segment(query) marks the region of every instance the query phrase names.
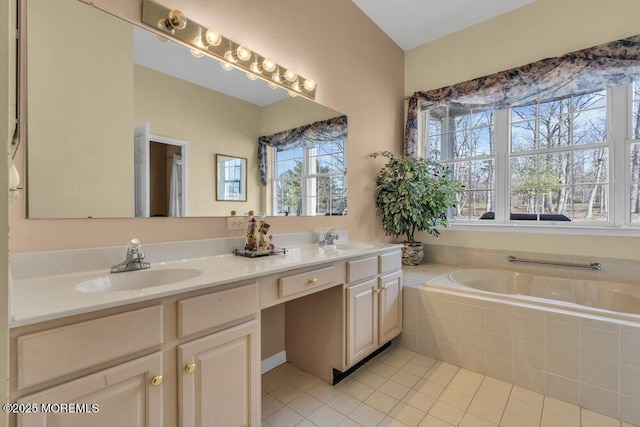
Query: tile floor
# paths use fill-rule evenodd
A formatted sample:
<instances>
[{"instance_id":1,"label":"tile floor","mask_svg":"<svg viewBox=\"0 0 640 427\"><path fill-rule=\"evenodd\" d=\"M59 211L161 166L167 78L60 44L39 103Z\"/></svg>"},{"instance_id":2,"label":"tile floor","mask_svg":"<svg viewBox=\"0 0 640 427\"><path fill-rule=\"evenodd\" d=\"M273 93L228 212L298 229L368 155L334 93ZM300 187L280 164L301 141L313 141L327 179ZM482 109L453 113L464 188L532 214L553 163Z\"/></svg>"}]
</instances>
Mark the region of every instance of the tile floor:
<instances>
[{"instance_id":1,"label":"tile floor","mask_svg":"<svg viewBox=\"0 0 640 427\"><path fill-rule=\"evenodd\" d=\"M489 427L493 426L510 427L544 426L549 427L633 427L629 424L516 386L396 347L390 347L335 386L331 386L288 363L262 375L262 410L263 426L270 427L301 426L370 426Z\"/></svg>"}]
</instances>

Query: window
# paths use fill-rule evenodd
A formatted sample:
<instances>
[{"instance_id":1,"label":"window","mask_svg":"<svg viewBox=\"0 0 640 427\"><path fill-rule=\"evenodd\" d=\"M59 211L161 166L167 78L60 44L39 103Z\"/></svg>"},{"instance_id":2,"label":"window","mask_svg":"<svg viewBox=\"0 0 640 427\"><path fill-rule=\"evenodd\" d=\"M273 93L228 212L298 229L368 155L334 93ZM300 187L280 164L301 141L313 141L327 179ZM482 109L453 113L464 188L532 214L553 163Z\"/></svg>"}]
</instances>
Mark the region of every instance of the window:
<instances>
[{"instance_id":1,"label":"window","mask_svg":"<svg viewBox=\"0 0 640 427\"><path fill-rule=\"evenodd\" d=\"M602 90L585 95L511 109L510 167L509 194L511 214L553 214L549 218L558 220L585 221L595 220L608 222L608 210L606 204L609 186L608 179L608 150L606 119L606 91Z\"/></svg>"},{"instance_id":2,"label":"window","mask_svg":"<svg viewBox=\"0 0 640 427\"><path fill-rule=\"evenodd\" d=\"M457 109L446 107L439 107L427 111L426 118L428 125L428 157L450 168L456 180L465 186L465 193L459 197L457 206L452 213L453 218L460 219L470 219L477 218L493 209L495 181L495 168L494 145L495 138L493 112L489 110Z\"/></svg>"},{"instance_id":3,"label":"window","mask_svg":"<svg viewBox=\"0 0 640 427\"><path fill-rule=\"evenodd\" d=\"M613 226L640 225L640 86L631 84L581 95L504 110L434 107L423 110L422 154L449 166L454 177L466 187L452 215L453 222L463 222L513 224L526 220L549 225ZM614 196L625 194L626 201Z\"/></svg>"},{"instance_id":4,"label":"window","mask_svg":"<svg viewBox=\"0 0 640 427\"><path fill-rule=\"evenodd\" d=\"M314 144L309 147L287 148L274 148L273 207L274 215L341 215L346 214L346 188L345 139L337 139L332 141Z\"/></svg>"}]
</instances>

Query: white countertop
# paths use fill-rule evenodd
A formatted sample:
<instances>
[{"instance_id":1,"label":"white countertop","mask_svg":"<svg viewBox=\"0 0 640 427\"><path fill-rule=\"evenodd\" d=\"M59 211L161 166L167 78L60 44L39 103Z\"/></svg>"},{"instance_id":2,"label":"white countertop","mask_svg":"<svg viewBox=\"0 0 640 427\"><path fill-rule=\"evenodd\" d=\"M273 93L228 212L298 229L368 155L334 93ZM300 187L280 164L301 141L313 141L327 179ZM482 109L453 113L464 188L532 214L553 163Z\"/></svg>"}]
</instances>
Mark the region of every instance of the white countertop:
<instances>
[{"instance_id":1,"label":"white countertop","mask_svg":"<svg viewBox=\"0 0 640 427\"><path fill-rule=\"evenodd\" d=\"M353 249L337 250L313 244L288 247L286 253L256 258L249 258L228 254L172 261L152 263L151 269L187 268L201 270L202 274L198 277L176 283L133 290L98 292L83 292L75 289L75 285L85 281L112 274L107 266L103 269L14 280L12 286L12 316L9 322L11 328L69 316L153 299L260 277L267 275L344 259L374 254L387 250L400 249L403 245L367 242L357 242L371 245L366 249ZM143 274L147 270L115 274Z\"/></svg>"}]
</instances>

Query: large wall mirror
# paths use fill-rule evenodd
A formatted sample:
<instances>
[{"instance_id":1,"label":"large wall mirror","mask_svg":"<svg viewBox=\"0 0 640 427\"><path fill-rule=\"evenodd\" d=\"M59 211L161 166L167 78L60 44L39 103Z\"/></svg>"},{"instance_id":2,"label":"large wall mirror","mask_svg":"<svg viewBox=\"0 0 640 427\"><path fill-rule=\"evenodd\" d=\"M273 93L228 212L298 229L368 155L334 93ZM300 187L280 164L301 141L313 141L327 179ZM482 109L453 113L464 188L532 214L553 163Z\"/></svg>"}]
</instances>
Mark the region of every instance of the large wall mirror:
<instances>
[{"instance_id":1,"label":"large wall mirror","mask_svg":"<svg viewBox=\"0 0 640 427\"><path fill-rule=\"evenodd\" d=\"M270 156L271 168L285 178L261 186L257 161L258 138L342 115L338 112L301 97L290 97L286 90L270 88L265 81L248 79L245 73L239 70L225 71L215 59L192 52L189 48L77 0L22 0L22 10L26 17L26 74L27 214L29 218L117 218L163 216L228 216L233 209L240 214L251 210L272 215L345 214L347 206L315 211L293 207L273 208L283 200L299 200L302 195L286 193L292 189L300 192L300 186L287 184L287 179L304 169L299 152L278 156L275 148ZM246 194L236 200L216 200L216 153L246 160ZM344 140L330 146L332 167L341 162L346 171ZM337 189L331 184L333 193L346 200L346 179L342 179ZM334 153L342 147L342 159Z\"/></svg>"}]
</instances>

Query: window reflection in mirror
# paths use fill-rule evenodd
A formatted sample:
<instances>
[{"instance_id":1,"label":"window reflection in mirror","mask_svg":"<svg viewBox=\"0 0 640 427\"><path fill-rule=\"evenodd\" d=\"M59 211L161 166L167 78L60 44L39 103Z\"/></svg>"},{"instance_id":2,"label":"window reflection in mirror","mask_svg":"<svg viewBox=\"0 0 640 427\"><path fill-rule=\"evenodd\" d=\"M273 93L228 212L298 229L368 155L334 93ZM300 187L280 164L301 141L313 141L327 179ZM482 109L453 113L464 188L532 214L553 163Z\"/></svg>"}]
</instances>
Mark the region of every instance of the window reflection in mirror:
<instances>
[{"instance_id":1,"label":"window reflection in mirror","mask_svg":"<svg viewBox=\"0 0 640 427\"><path fill-rule=\"evenodd\" d=\"M137 173L145 173L134 168L134 128L148 122L151 135L188 142L188 171L184 179L185 211L188 216L228 216L231 210L240 211L273 212L266 204L271 204L272 196L260 183L257 160L257 137L342 115L307 99L289 97L285 90L272 90L263 80L250 81L242 71L224 71L216 60L205 56L197 59L188 48L104 12L79 0L29 0L21 5L27 19L24 35L27 70L25 82L27 89L27 210L29 218L115 218L136 216L134 183ZM216 201L216 152L246 159L246 200ZM305 210L302 215L322 215L336 210L335 205L322 199L317 204L327 207ZM72 16L73 26L60 26L61 14L65 20ZM145 185L154 185L150 175ZM327 196L335 199L335 191Z\"/></svg>"},{"instance_id":2,"label":"window reflection in mirror","mask_svg":"<svg viewBox=\"0 0 640 427\"><path fill-rule=\"evenodd\" d=\"M273 182L274 193L273 202L273 215L297 216L304 215L345 215L347 210L346 199L346 173L345 140L342 138L335 140L321 143L317 143L310 147L301 148L275 148L275 164Z\"/></svg>"},{"instance_id":3,"label":"window reflection in mirror","mask_svg":"<svg viewBox=\"0 0 640 427\"><path fill-rule=\"evenodd\" d=\"M247 201L247 196L246 180L247 176L247 158L242 158L216 154L217 185L216 200L221 201Z\"/></svg>"}]
</instances>

